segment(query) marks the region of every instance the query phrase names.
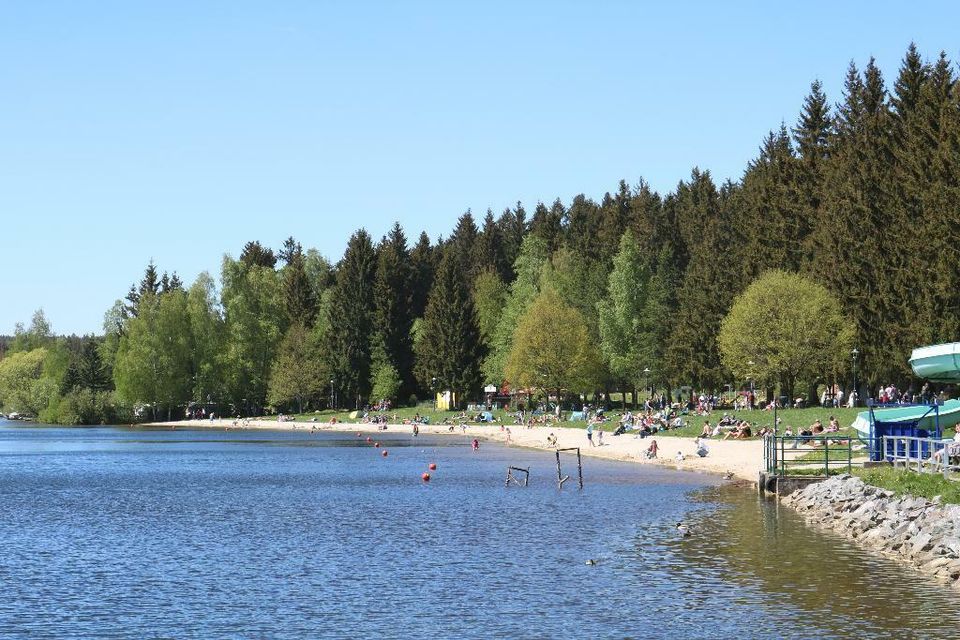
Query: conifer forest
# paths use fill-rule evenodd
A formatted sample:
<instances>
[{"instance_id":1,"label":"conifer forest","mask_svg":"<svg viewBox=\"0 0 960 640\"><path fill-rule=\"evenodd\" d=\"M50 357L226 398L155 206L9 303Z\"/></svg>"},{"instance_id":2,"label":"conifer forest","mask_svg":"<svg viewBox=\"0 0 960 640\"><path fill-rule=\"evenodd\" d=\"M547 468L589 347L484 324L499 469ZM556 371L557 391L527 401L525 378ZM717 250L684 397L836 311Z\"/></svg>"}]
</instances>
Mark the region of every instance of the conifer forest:
<instances>
[{"instance_id":1,"label":"conifer forest","mask_svg":"<svg viewBox=\"0 0 960 640\"><path fill-rule=\"evenodd\" d=\"M357 229L336 264L308 247L311 239L291 237L276 248L254 239L224 256L217 274L203 273L192 283L181 282L174 266L149 264L106 314L102 336L59 336L41 311L2 344L0 399L6 408L67 424L178 418L193 402L229 415L360 407L387 399L405 405L433 398L435 392L451 390L463 403L481 397L490 383L505 393L522 389L571 403L644 389L674 396L680 388L716 392L741 387L748 378L770 393L807 394L832 383L850 389L855 366L862 397L883 382L917 386L906 360L915 347L960 339L960 93L956 64L942 54L928 60L911 44L894 78L884 78L874 61L847 67L842 96L826 96L819 82L812 82L794 123L774 124L738 180L718 184L707 169L695 168L668 193L655 193L640 176L621 181L599 199L581 194L569 200L517 204L503 211L463 212L445 237L434 238L398 223L381 239ZM829 297L815 307L770 283L767 294L832 331L833 339L807 343L802 333L789 329L799 347L824 353L816 364L789 371L763 364L777 358L762 340L719 339L727 317L749 286L771 271L795 275Z\"/></svg>"}]
</instances>

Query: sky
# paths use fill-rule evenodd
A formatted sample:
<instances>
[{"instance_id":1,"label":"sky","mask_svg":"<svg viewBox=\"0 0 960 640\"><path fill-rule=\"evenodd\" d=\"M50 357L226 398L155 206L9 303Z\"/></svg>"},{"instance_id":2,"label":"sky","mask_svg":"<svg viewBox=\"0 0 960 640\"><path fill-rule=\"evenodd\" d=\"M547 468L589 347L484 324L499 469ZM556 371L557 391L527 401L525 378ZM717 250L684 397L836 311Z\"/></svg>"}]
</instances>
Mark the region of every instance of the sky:
<instances>
[{"instance_id":1,"label":"sky","mask_svg":"<svg viewBox=\"0 0 960 640\"><path fill-rule=\"evenodd\" d=\"M292 1L0 2L0 334L9 334L41 307L57 333L100 333L105 311L139 279L148 260L190 282L203 270L218 275L223 254L238 255L245 241L256 239L275 248L289 235L337 262L351 233L362 226L378 239L398 220L412 240L424 229L432 238L449 234L458 216L470 208L478 218L522 201L527 208L584 193L593 198L642 178L664 194L697 167L710 171L717 181L737 180L769 130L794 123L811 82L820 78L832 103L840 100L844 73L851 59L861 67L874 55L889 85L911 40L928 59L942 51L960 61L960 3L911 2L742 2L296 2Z\"/></svg>"}]
</instances>

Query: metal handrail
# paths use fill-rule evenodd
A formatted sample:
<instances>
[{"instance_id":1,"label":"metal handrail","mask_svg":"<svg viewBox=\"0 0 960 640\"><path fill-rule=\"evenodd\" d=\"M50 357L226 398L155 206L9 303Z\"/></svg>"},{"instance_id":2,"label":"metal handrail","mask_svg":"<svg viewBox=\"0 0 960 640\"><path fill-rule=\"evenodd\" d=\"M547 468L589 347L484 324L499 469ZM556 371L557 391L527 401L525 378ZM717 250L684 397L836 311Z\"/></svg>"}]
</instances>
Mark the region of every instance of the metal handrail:
<instances>
[{"instance_id":1,"label":"metal handrail","mask_svg":"<svg viewBox=\"0 0 960 640\"><path fill-rule=\"evenodd\" d=\"M915 463L915 469L918 473L939 472L948 478L953 470L960 473L960 446L951 439L927 438L911 436L882 436L882 449L883 459L897 466L901 464L907 469L911 469L911 465ZM956 459L956 463L951 463L951 459Z\"/></svg>"},{"instance_id":2,"label":"metal handrail","mask_svg":"<svg viewBox=\"0 0 960 640\"><path fill-rule=\"evenodd\" d=\"M815 471L821 469L824 475L828 475L839 468L845 468L848 473L856 466L862 466L862 461L854 461L854 452L862 449L854 449L854 443L859 445L862 441L861 436L837 435L797 436L769 435L764 437L764 466L766 472L786 477L791 470ZM811 457L814 452L819 455Z\"/></svg>"}]
</instances>

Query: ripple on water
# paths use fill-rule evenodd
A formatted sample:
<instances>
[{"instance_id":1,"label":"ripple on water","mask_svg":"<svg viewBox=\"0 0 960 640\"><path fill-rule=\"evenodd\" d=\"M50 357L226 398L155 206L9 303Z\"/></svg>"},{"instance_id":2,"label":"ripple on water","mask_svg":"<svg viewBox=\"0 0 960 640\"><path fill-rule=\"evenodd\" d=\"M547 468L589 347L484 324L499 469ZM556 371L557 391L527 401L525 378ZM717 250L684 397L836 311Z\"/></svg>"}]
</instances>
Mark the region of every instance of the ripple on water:
<instances>
[{"instance_id":1,"label":"ripple on water","mask_svg":"<svg viewBox=\"0 0 960 640\"><path fill-rule=\"evenodd\" d=\"M457 439L384 435L390 459L341 436L229 432L32 429L0 430L0 624L4 637L435 637L486 638L681 637L685 638L934 637L957 622L952 593L928 583L901 566L864 554L843 540L809 530L792 514L745 491L720 486L712 477L585 459L585 491L556 490L554 460L543 454L488 445L477 455ZM531 466L532 484L528 489L502 487L506 465ZM431 460L441 465L428 486L418 476ZM678 520L690 523L694 535L682 539L674 527Z\"/></svg>"}]
</instances>

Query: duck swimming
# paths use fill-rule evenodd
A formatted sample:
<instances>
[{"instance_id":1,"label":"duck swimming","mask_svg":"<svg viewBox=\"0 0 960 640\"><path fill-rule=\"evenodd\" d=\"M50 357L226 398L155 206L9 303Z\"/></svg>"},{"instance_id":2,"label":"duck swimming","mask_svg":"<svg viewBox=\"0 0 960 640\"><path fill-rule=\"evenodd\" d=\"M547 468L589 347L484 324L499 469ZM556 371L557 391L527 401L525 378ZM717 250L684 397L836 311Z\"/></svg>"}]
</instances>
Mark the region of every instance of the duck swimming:
<instances>
[{"instance_id":1,"label":"duck swimming","mask_svg":"<svg viewBox=\"0 0 960 640\"><path fill-rule=\"evenodd\" d=\"M689 537L691 534L688 526L684 525L682 522L678 522L675 529L679 532L682 537Z\"/></svg>"}]
</instances>

